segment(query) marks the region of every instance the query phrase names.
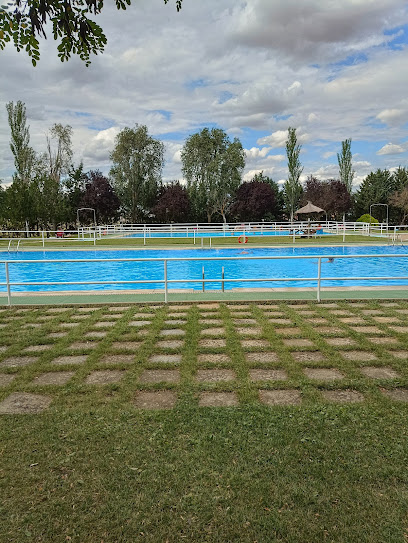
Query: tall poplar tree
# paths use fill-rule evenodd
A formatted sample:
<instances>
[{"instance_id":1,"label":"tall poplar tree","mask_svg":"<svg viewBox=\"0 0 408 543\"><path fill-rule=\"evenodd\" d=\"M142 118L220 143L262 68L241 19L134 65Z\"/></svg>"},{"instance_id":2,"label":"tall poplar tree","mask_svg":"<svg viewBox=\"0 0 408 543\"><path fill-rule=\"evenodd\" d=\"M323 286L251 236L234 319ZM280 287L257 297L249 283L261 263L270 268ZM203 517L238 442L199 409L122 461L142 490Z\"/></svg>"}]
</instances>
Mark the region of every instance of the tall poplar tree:
<instances>
[{"instance_id":1,"label":"tall poplar tree","mask_svg":"<svg viewBox=\"0 0 408 543\"><path fill-rule=\"evenodd\" d=\"M163 143L149 135L146 126L136 124L135 128L125 128L116 136L114 149L110 156L113 163L110 173L116 191L126 212L130 215L133 224L145 218L146 214L156 202L159 186L161 182L161 175L164 162L164 147Z\"/></svg>"},{"instance_id":2,"label":"tall poplar tree","mask_svg":"<svg viewBox=\"0 0 408 543\"><path fill-rule=\"evenodd\" d=\"M30 181L35 161L35 153L30 144L29 126L27 126L26 113L26 107L23 102L19 101L15 104L12 102L6 103L6 108L8 115L8 121L11 133L10 148L14 157L15 170L14 179L19 181L27 185Z\"/></svg>"},{"instance_id":3,"label":"tall poplar tree","mask_svg":"<svg viewBox=\"0 0 408 543\"><path fill-rule=\"evenodd\" d=\"M341 154L338 153L337 155L339 167L339 173L340 179L346 186L349 193L351 195L352 188L352 184L355 172L352 168L351 139L347 139L342 142L342 150Z\"/></svg>"},{"instance_id":4,"label":"tall poplar tree","mask_svg":"<svg viewBox=\"0 0 408 543\"><path fill-rule=\"evenodd\" d=\"M289 127L288 130L288 138L286 142L286 150L288 161L288 168L289 172L288 179L284 185L284 195L286 208L290 216L290 220L293 221L294 212L298 204L302 191L302 187L300 181L300 176L303 170L299 158L301 147L301 145L297 143L296 129Z\"/></svg>"}]
</instances>

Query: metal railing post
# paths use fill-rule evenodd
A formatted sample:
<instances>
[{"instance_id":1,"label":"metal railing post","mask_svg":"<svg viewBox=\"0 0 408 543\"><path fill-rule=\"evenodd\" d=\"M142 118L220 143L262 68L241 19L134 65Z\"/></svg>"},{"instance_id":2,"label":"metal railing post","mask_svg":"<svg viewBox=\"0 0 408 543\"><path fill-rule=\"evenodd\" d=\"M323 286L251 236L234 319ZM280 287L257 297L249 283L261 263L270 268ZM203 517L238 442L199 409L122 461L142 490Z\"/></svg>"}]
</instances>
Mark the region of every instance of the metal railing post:
<instances>
[{"instance_id":1,"label":"metal railing post","mask_svg":"<svg viewBox=\"0 0 408 543\"><path fill-rule=\"evenodd\" d=\"M205 292L205 270L203 265L202 268L202 292Z\"/></svg>"},{"instance_id":2,"label":"metal railing post","mask_svg":"<svg viewBox=\"0 0 408 543\"><path fill-rule=\"evenodd\" d=\"M42 245L44 249L45 246L45 241L44 234L44 230L42 230Z\"/></svg>"},{"instance_id":3,"label":"metal railing post","mask_svg":"<svg viewBox=\"0 0 408 543\"><path fill-rule=\"evenodd\" d=\"M321 259L319 256L318 261L318 269L317 288L317 301L320 302L320 298L321 282Z\"/></svg>"},{"instance_id":4,"label":"metal railing post","mask_svg":"<svg viewBox=\"0 0 408 543\"><path fill-rule=\"evenodd\" d=\"M167 265L167 261L165 258L164 263L164 279L165 295L165 299L164 300L166 304L168 301L168 288Z\"/></svg>"},{"instance_id":5,"label":"metal railing post","mask_svg":"<svg viewBox=\"0 0 408 543\"><path fill-rule=\"evenodd\" d=\"M5 271L6 277L7 293L8 305L10 306L12 305L11 300L11 293L9 275L9 269L8 262L5 262Z\"/></svg>"},{"instance_id":6,"label":"metal railing post","mask_svg":"<svg viewBox=\"0 0 408 543\"><path fill-rule=\"evenodd\" d=\"M222 292L226 291L225 290L224 277L224 267L222 267Z\"/></svg>"}]
</instances>

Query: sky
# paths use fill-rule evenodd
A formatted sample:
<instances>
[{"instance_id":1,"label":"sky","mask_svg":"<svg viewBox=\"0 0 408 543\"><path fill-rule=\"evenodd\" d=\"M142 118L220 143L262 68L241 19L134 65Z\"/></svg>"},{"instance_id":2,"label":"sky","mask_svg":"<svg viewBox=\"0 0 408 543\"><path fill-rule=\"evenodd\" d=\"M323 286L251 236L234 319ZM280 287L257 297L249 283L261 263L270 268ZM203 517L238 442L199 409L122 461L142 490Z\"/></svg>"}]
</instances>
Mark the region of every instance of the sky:
<instances>
[{"instance_id":1,"label":"sky","mask_svg":"<svg viewBox=\"0 0 408 543\"><path fill-rule=\"evenodd\" d=\"M11 182L14 166L5 104L22 100L26 106L32 146L38 153L46 150L46 134L54 123L69 125L73 128L74 163L83 162L85 170L98 169L108 175L116 135L125 127L147 125L150 134L165 144L164 181L182 180L180 152L187 137L208 126L224 129L230 138L239 137L246 151L246 165L243 176L247 182L260 170L282 185L288 174L285 146L288 127L296 128L298 141L302 146L300 159L304 168L301 180L312 174L320 179L338 178L337 153L341 152L341 142L351 137L356 189L368 173L379 168L393 169L408 164L408 4L401 0L222 0L183 0L183 9L177 14L174 0L133 0L127 11L117 11L113 1L106 2L102 14L95 19L105 32L108 42L104 54L93 56L90 68L75 57L61 64L49 29L49 39L41 41L41 60L34 68L28 56L10 46L0 52L0 178L5 186Z\"/></svg>"}]
</instances>

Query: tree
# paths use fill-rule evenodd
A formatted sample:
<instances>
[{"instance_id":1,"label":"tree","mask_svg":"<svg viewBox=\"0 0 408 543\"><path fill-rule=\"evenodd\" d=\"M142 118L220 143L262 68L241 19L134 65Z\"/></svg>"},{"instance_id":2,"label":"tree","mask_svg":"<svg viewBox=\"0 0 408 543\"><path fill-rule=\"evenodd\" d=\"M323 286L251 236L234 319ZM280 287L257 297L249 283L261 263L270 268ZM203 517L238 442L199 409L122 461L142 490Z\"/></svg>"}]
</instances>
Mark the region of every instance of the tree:
<instances>
[{"instance_id":1,"label":"tree","mask_svg":"<svg viewBox=\"0 0 408 543\"><path fill-rule=\"evenodd\" d=\"M342 150L341 154L337 154L338 161L339 167L339 173L340 179L346 186L349 193L351 194L352 190L352 184L355 172L352 168L351 139L347 139L342 142Z\"/></svg>"},{"instance_id":2,"label":"tree","mask_svg":"<svg viewBox=\"0 0 408 543\"><path fill-rule=\"evenodd\" d=\"M218 212L226 223L226 215L235 193L241 182L241 176L245 163L245 157L241 142L236 137L232 143L223 130L214 128L210 129L204 128L198 133L191 135L186 141L181 153L182 171L187 181L187 185L190 197L196 209L205 209L207 221L211 222L213 214Z\"/></svg>"},{"instance_id":3,"label":"tree","mask_svg":"<svg viewBox=\"0 0 408 543\"><path fill-rule=\"evenodd\" d=\"M54 124L50 130L50 133L46 136L47 142L48 173L51 179L55 181L58 185L60 182L62 175L67 173L72 164L71 163L73 154L72 149L72 127L68 125L64 126L60 124Z\"/></svg>"},{"instance_id":4,"label":"tree","mask_svg":"<svg viewBox=\"0 0 408 543\"><path fill-rule=\"evenodd\" d=\"M133 223L144 217L157 200L158 189L161 182L161 176L164 160L164 144L150 136L145 125L136 125L134 129L126 127L115 137L115 147L111 155L113 165L110 172L116 191L125 210L130 216Z\"/></svg>"},{"instance_id":5,"label":"tree","mask_svg":"<svg viewBox=\"0 0 408 543\"><path fill-rule=\"evenodd\" d=\"M299 180L303 169L299 160L299 156L301 147L297 142L296 129L289 127L288 130L288 138L286 142L286 150L288 161L288 165L289 175L287 180L284 185L284 196L287 210L290 216L290 220L293 221L293 215L299 201L302 191L302 187Z\"/></svg>"},{"instance_id":6,"label":"tree","mask_svg":"<svg viewBox=\"0 0 408 543\"><path fill-rule=\"evenodd\" d=\"M398 222L400 224L406 224L408 216L408 186L406 186L399 191L392 194L389 199L389 203L403 212Z\"/></svg>"},{"instance_id":7,"label":"tree","mask_svg":"<svg viewBox=\"0 0 408 543\"><path fill-rule=\"evenodd\" d=\"M85 185L87 180L87 176L84 172L83 162L81 162L78 167L71 166L66 177L62 183L62 189L64 193L66 204L66 221L68 222L75 223L77 219L77 211L80 206L81 200L85 191Z\"/></svg>"},{"instance_id":8,"label":"tree","mask_svg":"<svg viewBox=\"0 0 408 543\"><path fill-rule=\"evenodd\" d=\"M8 115L8 120L11 132L11 138L10 147L14 157L14 162L16 170L14 179L26 184L30 183L35 160L35 153L29 144L30 141L29 128L26 123L26 107L23 102L19 101L14 105L13 101L6 104L6 108Z\"/></svg>"},{"instance_id":9,"label":"tree","mask_svg":"<svg viewBox=\"0 0 408 543\"><path fill-rule=\"evenodd\" d=\"M252 181L241 184L237 191L234 204L231 211L234 216L239 220L244 221L260 221L267 213L272 211L276 204L275 194L270 184L254 180Z\"/></svg>"},{"instance_id":10,"label":"tree","mask_svg":"<svg viewBox=\"0 0 408 543\"><path fill-rule=\"evenodd\" d=\"M387 170L378 169L376 172L371 172L363 181L355 196L354 216L358 217L369 212L371 204L388 204L390 196L398 189L394 176ZM386 215L386 205L373 207L373 212L378 220L385 221ZM394 222L399 215L399 211L394 208L389 208L389 218L390 222Z\"/></svg>"},{"instance_id":11,"label":"tree","mask_svg":"<svg viewBox=\"0 0 408 543\"><path fill-rule=\"evenodd\" d=\"M96 219L98 223L107 223L117 218L118 213L120 206L120 202L113 188L110 184L108 179L98 170L94 171L91 171L86 174L86 178L87 178L85 191L80 202L80 207L86 207L95 209Z\"/></svg>"},{"instance_id":12,"label":"tree","mask_svg":"<svg viewBox=\"0 0 408 543\"><path fill-rule=\"evenodd\" d=\"M254 175L252 181L264 182L270 185L274 193L275 199L275 203L274 208L269 210L265 215L265 220L277 220L282 218L284 207L284 194L282 190L280 190L279 185L273 179L268 176L264 175L263 171L262 171Z\"/></svg>"},{"instance_id":13,"label":"tree","mask_svg":"<svg viewBox=\"0 0 408 543\"><path fill-rule=\"evenodd\" d=\"M181 186L179 182L175 182L167 186L161 188L157 204L152 210L158 221L167 223L172 222L186 222L190 212L190 202L186 187Z\"/></svg>"},{"instance_id":14,"label":"tree","mask_svg":"<svg viewBox=\"0 0 408 543\"><path fill-rule=\"evenodd\" d=\"M8 42L12 42L18 51L25 50L32 59L32 64L35 66L40 57L38 37L46 37L45 28L48 23L52 25L53 39L59 41L58 50L58 57L63 61L68 60L72 55L78 55L88 66L90 62L90 55L104 52L107 39L101 27L90 18L101 13L104 6L103 0L16 0L0 7L0 49L4 49ZM124 10L131 5L131 0L115 0L117 10ZM177 12L181 9L182 0L175 0ZM164 0L165 5L170 0Z\"/></svg>"},{"instance_id":15,"label":"tree","mask_svg":"<svg viewBox=\"0 0 408 543\"><path fill-rule=\"evenodd\" d=\"M337 218L351 208L352 202L351 197L346 186L342 181L333 179L324 181L321 181L310 175L305 183L304 190L302 197L302 204L305 205L309 201L321 208L324 209L328 216L333 218Z\"/></svg>"}]
</instances>

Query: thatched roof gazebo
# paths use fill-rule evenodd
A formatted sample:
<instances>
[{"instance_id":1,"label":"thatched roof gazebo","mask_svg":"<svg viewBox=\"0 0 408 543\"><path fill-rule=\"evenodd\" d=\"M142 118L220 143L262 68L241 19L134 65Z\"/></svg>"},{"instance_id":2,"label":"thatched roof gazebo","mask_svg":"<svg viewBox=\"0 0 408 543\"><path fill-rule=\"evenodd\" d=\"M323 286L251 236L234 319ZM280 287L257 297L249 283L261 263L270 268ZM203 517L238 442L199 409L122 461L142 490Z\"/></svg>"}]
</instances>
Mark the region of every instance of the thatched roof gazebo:
<instances>
[{"instance_id":1,"label":"thatched roof gazebo","mask_svg":"<svg viewBox=\"0 0 408 543\"><path fill-rule=\"evenodd\" d=\"M316 206L309 201L308 202L304 207L303 207L294 212L296 213L294 214L304 214L319 213L324 212L326 211Z\"/></svg>"}]
</instances>

